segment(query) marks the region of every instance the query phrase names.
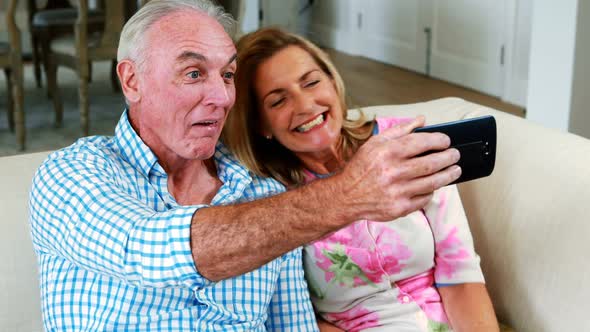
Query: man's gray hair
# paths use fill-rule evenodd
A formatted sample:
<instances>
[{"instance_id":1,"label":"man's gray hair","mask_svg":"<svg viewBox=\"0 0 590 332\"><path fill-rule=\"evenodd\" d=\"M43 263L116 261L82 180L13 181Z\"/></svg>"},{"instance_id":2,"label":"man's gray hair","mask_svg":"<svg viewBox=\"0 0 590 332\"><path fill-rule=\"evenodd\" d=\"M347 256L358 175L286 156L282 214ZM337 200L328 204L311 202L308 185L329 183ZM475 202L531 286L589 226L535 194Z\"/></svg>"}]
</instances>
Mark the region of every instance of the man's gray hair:
<instances>
[{"instance_id":1,"label":"man's gray hair","mask_svg":"<svg viewBox=\"0 0 590 332\"><path fill-rule=\"evenodd\" d=\"M140 67L145 59L142 56L146 47L145 38L148 29L157 21L165 16L178 11L187 10L194 10L205 14L213 18L220 23L229 36L233 38L235 30L235 21L229 13L226 13L222 6L216 4L209 0L151 0L145 5L135 14L131 18L125 25L121 33L118 49L117 60L129 59L137 62Z\"/></svg>"}]
</instances>

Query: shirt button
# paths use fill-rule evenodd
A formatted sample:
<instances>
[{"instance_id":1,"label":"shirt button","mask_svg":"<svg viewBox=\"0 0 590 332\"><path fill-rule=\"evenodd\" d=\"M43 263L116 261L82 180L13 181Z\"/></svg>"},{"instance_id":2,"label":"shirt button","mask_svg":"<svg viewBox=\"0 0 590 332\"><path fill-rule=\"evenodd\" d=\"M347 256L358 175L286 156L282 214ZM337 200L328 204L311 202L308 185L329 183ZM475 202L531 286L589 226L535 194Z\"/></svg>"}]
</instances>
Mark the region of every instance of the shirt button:
<instances>
[{"instance_id":1,"label":"shirt button","mask_svg":"<svg viewBox=\"0 0 590 332\"><path fill-rule=\"evenodd\" d=\"M404 303L408 303L410 300L411 299L407 296L403 296L402 301Z\"/></svg>"}]
</instances>

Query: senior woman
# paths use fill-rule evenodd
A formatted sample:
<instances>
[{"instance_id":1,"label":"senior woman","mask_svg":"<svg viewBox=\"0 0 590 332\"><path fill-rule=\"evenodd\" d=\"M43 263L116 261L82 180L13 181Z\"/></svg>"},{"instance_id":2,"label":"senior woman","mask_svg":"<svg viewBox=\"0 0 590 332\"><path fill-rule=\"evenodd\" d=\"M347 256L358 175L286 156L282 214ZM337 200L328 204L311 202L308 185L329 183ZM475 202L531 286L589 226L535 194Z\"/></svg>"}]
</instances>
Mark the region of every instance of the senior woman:
<instances>
[{"instance_id":1,"label":"senior woman","mask_svg":"<svg viewBox=\"0 0 590 332\"><path fill-rule=\"evenodd\" d=\"M386 223L361 220L304 247L304 266L314 306L320 318L319 322L321 330L381 331L498 331L498 325L474 248L467 221L455 186L448 186L435 192L430 203L422 210ZM241 161L256 174L273 177L289 187L295 187L337 173L366 140L382 131L408 119L392 118L367 119L362 113L356 121L348 120L344 87L341 77L324 52L302 37L272 28L266 28L242 37L238 43L238 68L236 76L236 104L226 123L222 139Z\"/></svg>"}]
</instances>

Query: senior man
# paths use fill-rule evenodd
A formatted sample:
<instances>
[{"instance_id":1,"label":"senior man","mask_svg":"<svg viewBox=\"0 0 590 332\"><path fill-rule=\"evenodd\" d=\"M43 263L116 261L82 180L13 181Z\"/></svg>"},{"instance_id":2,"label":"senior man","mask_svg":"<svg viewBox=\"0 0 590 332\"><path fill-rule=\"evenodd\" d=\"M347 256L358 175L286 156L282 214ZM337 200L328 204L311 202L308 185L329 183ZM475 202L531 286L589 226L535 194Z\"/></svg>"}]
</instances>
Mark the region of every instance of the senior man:
<instances>
[{"instance_id":1,"label":"senior man","mask_svg":"<svg viewBox=\"0 0 590 332\"><path fill-rule=\"evenodd\" d=\"M205 0L152 0L131 18L123 30L119 47L117 71L128 106L117 125L114 137L95 136L81 139L71 146L51 154L36 173L30 198L31 230L39 265L44 324L47 330L72 331L122 330L193 331L291 330L310 331L317 329L302 270L300 246L359 219L390 220L420 208L430 199L432 191L455 180L461 173L456 166L448 167L458 160L457 150L448 150L418 158L411 158L429 150L445 150L449 144L448 137L438 134L410 134L412 129L423 124L423 118L372 138L340 174L299 189L262 199L285 190L275 181L254 176L235 161L218 139L227 115L234 102L235 49L228 32L233 20L218 7Z\"/></svg>"}]
</instances>

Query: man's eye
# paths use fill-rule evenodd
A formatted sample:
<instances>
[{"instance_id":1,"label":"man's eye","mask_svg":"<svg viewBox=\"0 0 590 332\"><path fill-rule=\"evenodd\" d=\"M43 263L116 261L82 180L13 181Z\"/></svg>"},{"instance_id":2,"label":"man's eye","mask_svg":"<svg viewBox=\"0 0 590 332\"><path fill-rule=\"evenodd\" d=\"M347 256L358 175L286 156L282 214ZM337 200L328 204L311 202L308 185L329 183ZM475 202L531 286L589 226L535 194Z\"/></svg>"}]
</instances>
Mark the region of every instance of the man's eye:
<instances>
[{"instance_id":1,"label":"man's eye","mask_svg":"<svg viewBox=\"0 0 590 332\"><path fill-rule=\"evenodd\" d=\"M200 77L201 75L200 71L194 70L196 71L192 71L187 74L188 77L192 79L196 79Z\"/></svg>"},{"instance_id":2,"label":"man's eye","mask_svg":"<svg viewBox=\"0 0 590 332\"><path fill-rule=\"evenodd\" d=\"M227 80L233 80L235 75L235 73L231 72L227 72L223 74L224 79Z\"/></svg>"}]
</instances>

